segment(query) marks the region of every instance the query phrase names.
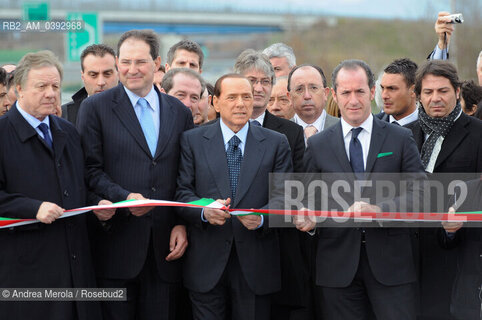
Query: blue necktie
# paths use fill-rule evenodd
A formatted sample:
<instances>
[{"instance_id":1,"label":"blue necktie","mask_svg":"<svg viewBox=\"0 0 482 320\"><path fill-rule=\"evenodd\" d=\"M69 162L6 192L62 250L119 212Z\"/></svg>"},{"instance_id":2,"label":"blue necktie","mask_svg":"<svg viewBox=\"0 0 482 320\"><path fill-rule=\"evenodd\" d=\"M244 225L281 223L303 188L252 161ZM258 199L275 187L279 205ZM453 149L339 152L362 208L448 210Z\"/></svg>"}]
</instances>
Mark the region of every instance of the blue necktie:
<instances>
[{"instance_id":1,"label":"blue necktie","mask_svg":"<svg viewBox=\"0 0 482 320\"><path fill-rule=\"evenodd\" d=\"M240 142L241 143L240 139L235 135L230 139L228 143L227 156L227 160L229 175L231 191L231 203L233 203L236 194L236 190L239 178L242 159L242 153L239 147Z\"/></svg>"},{"instance_id":2,"label":"blue necktie","mask_svg":"<svg viewBox=\"0 0 482 320\"><path fill-rule=\"evenodd\" d=\"M363 128L359 127L358 128L354 128L350 131L352 131L352 136L349 147L350 161L351 166L353 170L353 172L357 173L361 173L365 171L364 168L363 153L361 144L358 138L357 138Z\"/></svg>"},{"instance_id":3,"label":"blue necktie","mask_svg":"<svg viewBox=\"0 0 482 320\"><path fill-rule=\"evenodd\" d=\"M157 146L158 134L157 136L152 113L152 111L147 100L141 97L136 104L140 106L140 112L139 121L141 126L152 156L154 157Z\"/></svg>"},{"instance_id":4,"label":"blue necktie","mask_svg":"<svg viewBox=\"0 0 482 320\"><path fill-rule=\"evenodd\" d=\"M53 149L53 144L49 134L49 127L47 124L43 123L41 123L38 127L43 134L44 136L44 140L47 145L50 149Z\"/></svg>"}]
</instances>

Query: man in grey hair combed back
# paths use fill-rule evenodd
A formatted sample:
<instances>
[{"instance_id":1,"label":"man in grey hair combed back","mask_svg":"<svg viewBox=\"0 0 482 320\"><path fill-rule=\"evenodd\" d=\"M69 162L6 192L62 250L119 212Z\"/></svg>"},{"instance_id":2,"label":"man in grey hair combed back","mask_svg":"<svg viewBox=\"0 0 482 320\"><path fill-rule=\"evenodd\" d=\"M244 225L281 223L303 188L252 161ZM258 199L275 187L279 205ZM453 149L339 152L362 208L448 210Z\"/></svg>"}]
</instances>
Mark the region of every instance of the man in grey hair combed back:
<instances>
[{"instance_id":1,"label":"man in grey hair combed back","mask_svg":"<svg viewBox=\"0 0 482 320\"><path fill-rule=\"evenodd\" d=\"M293 49L289 46L283 43L275 43L263 50L263 53L268 56L273 67L276 77L284 76L288 75L292 68L296 66L296 58Z\"/></svg>"}]
</instances>

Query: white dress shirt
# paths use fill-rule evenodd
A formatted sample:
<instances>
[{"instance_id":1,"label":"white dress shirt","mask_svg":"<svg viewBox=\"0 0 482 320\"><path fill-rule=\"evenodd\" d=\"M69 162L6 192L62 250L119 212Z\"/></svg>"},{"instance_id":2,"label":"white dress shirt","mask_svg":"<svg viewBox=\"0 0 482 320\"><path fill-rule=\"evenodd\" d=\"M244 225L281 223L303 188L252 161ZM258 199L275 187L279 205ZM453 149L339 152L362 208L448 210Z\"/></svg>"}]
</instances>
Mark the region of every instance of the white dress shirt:
<instances>
[{"instance_id":1,"label":"white dress shirt","mask_svg":"<svg viewBox=\"0 0 482 320\"><path fill-rule=\"evenodd\" d=\"M368 156L373 126L373 117L371 113L369 116L359 127L364 128L357 137L362 147L364 167L366 171L367 156ZM346 122L342 116L341 120L342 130L345 147L346 153L349 161L350 159L350 155L349 150L350 142L352 137L352 133L351 129L355 128Z\"/></svg>"}]
</instances>

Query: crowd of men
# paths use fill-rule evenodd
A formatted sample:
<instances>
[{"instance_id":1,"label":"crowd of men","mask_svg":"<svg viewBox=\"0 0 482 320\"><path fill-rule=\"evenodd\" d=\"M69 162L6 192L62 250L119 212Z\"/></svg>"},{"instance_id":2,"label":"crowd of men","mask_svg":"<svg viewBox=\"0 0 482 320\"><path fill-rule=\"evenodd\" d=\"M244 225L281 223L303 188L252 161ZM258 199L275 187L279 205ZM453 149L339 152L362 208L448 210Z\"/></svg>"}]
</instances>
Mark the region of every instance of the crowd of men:
<instances>
[{"instance_id":1,"label":"crowd of men","mask_svg":"<svg viewBox=\"0 0 482 320\"><path fill-rule=\"evenodd\" d=\"M50 50L26 54L17 64L0 67L0 107L6 110L0 121L0 217L39 220L39 223L0 230L0 241L5 245L0 264L0 282L4 288L127 288L125 301L0 301L0 313L4 318L93 319L480 319L482 271L478 266L482 255L479 229L466 228L460 223L445 222L437 228L359 227L328 228L305 215L293 215L289 228L272 227L273 216L255 214L233 215L224 208L265 209L270 205L270 173L346 173L356 177L369 173L410 173L425 177L437 172L482 174L482 121L464 112L471 108L461 107L461 84L455 67L446 60L452 27L441 13L435 25L440 40L431 56L419 66L406 57L391 62L384 70L380 83L383 112L373 115L371 106L375 96L375 76L364 60L345 60L333 69L330 89L324 69L309 63L297 65L294 51L287 44L276 43L262 51L246 49L235 60L232 73L221 76L212 86L202 78L204 56L200 45L188 39L171 46L164 67L161 63L158 35L148 30L130 30L120 37L116 50L104 44L94 44L82 51L80 67L83 86L66 105L60 106L62 66ZM119 201L155 199L188 202L205 198L216 199L221 208L134 207L123 209L98 209L89 213L60 219L65 210L91 205L109 205ZM464 211L480 211L482 197L480 180L473 183ZM349 204L348 211L379 212L386 210L383 204L358 200ZM477 60L477 74L482 85L482 51ZM327 112L328 100L338 112ZM481 110L468 96L463 99Z\"/></svg>"}]
</instances>

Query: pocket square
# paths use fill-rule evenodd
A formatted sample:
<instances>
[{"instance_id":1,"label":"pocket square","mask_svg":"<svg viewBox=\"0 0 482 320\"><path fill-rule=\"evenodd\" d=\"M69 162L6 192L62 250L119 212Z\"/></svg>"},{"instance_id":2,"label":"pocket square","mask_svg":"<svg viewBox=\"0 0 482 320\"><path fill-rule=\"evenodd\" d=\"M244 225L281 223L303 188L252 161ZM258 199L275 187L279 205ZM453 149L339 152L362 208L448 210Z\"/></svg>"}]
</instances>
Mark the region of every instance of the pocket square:
<instances>
[{"instance_id":1,"label":"pocket square","mask_svg":"<svg viewBox=\"0 0 482 320\"><path fill-rule=\"evenodd\" d=\"M379 158L391 155L394 153L392 152L387 152L383 153L379 153L377 156L377 158Z\"/></svg>"}]
</instances>

